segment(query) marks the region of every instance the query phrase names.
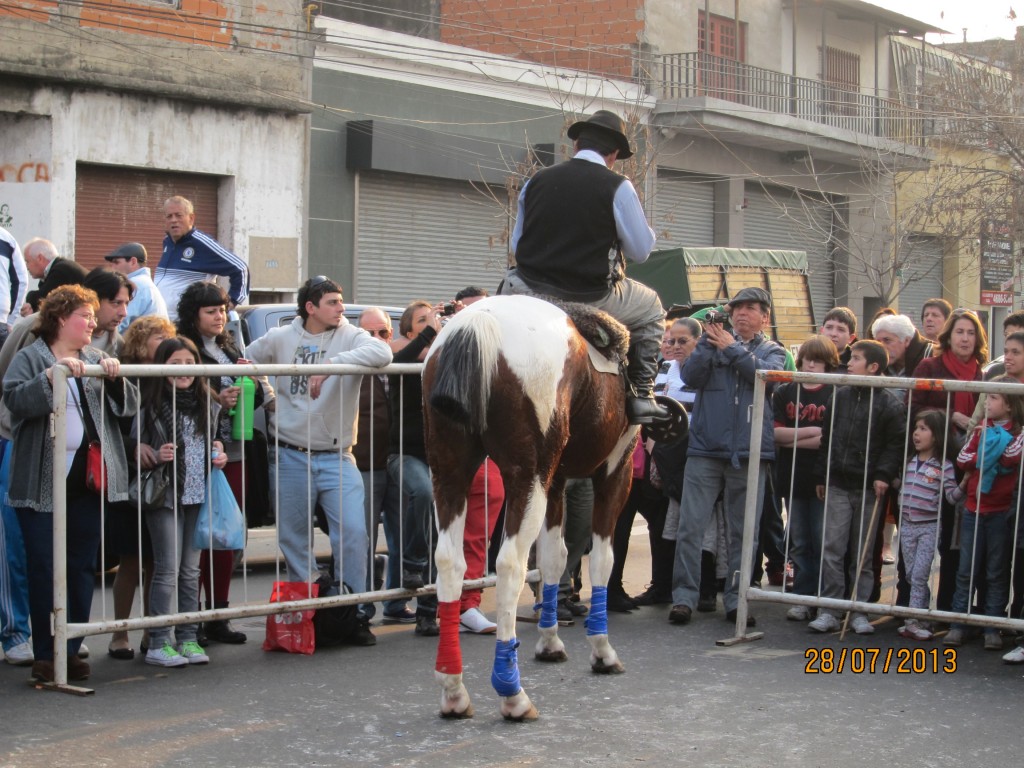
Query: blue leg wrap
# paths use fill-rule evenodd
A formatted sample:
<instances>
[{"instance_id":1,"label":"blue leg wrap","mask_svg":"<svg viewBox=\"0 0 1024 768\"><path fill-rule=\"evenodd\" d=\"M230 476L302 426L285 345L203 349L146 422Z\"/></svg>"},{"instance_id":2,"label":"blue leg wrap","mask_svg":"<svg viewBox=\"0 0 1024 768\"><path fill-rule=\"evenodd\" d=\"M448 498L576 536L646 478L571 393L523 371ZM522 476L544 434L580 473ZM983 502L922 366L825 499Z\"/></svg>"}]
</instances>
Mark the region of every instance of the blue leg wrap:
<instances>
[{"instance_id":1,"label":"blue leg wrap","mask_svg":"<svg viewBox=\"0 0 1024 768\"><path fill-rule=\"evenodd\" d=\"M497 641L494 664L491 679L492 685L500 697L507 697L512 696L522 691L516 651L520 644L515 638L507 641Z\"/></svg>"},{"instance_id":2,"label":"blue leg wrap","mask_svg":"<svg viewBox=\"0 0 1024 768\"><path fill-rule=\"evenodd\" d=\"M541 613L539 624L539 628L550 628L557 625L557 608L558 584L544 584L542 594L542 602L534 605L534 610L540 609Z\"/></svg>"},{"instance_id":3,"label":"blue leg wrap","mask_svg":"<svg viewBox=\"0 0 1024 768\"><path fill-rule=\"evenodd\" d=\"M585 620L586 632L588 636L608 634L607 608L607 586L592 586L590 614Z\"/></svg>"}]
</instances>

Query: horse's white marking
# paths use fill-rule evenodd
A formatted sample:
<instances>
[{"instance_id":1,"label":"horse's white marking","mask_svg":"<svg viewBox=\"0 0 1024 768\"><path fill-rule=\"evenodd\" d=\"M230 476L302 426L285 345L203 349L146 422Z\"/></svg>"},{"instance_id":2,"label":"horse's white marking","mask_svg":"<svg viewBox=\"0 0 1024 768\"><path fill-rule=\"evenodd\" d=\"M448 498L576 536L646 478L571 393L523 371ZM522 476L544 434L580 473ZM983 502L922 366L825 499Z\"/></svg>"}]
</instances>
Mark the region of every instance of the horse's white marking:
<instances>
[{"instance_id":1,"label":"horse's white marking","mask_svg":"<svg viewBox=\"0 0 1024 768\"><path fill-rule=\"evenodd\" d=\"M497 619L497 640L506 641L515 636L516 608L519 596L525 579L526 565L530 547L536 538L544 516L547 504L547 496L539 480L535 477L533 486L528 495L519 531L506 539L499 552L496 563L497 579L496 595L498 612Z\"/></svg>"},{"instance_id":2,"label":"horse's white marking","mask_svg":"<svg viewBox=\"0 0 1024 768\"><path fill-rule=\"evenodd\" d=\"M435 561L437 568L437 598L439 602L449 602L459 599L462 591L462 582L466 568L463 543L467 509L464 503L462 508L452 520L447 529L441 530L438 524L438 538L435 554Z\"/></svg>"},{"instance_id":3,"label":"horse's white marking","mask_svg":"<svg viewBox=\"0 0 1024 768\"><path fill-rule=\"evenodd\" d=\"M627 452L631 457L632 447L632 441L637 434L640 428L639 426L629 426L617 442L610 453L605 465L605 472L606 478L619 467L622 461L627 460Z\"/></svg>"},{"instance_id":4,"label":"horse's white marking","mask_svg":"<svg viewBox=\"0 0 1024 768\"><path fill-rule=\"evenodd\" d=\"M557 390L569 349L570 329L564 312L548 302L528 296L497 296L477 302L458 314L448 323L432 346L431 355L454 329L470 321L471 315L483 312L492 315L497 321L494 327L501 326L501 337L490 347L503 356L512 371L522 383L524 392L533 404L542 433L547 431L557 402Z\"/></svg>"}]
</instances>

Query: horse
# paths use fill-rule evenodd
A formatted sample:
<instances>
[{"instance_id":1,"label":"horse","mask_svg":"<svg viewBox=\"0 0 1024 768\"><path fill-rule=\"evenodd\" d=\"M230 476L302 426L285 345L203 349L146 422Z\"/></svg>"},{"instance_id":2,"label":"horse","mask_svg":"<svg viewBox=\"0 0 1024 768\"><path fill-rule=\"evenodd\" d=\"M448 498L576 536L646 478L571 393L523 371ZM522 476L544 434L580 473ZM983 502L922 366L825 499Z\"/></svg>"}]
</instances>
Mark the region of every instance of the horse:
<instances>
[{"instance_id":1,"label":"horse","mask_svg":"<svg viewBox=\"0 0 1024 768\"><path fill-rule=\"evenodd\" d=\"M607 584L613 563L612 534L632 482L632 455L640 427L629 425L625 408L626 390L620 368L628 347L628 331L611 317L577 305L564 308L529 296L498 296L476 302L450 319L431 347L423 372L424 417L427 458L432 474L438 531L435 556L440 634L434 673L442 688L440 716L448 718L472 717L472 703L464 684L459 632L461 587L466 566L462 542L470 483L486 455L501 471L506 493L505 538L497 558L497 639L491 682L500 698L500 712L507 720L535 720L539 713L520 684L515 627L518 598L524 584L529 551L535 540L543 585L535 658L544 661L566 661L567 653L557 631L556 603L559 579L565 568L567 552L562 538L563 490L568 478L591 478L594 484L593 543L590 557L591 607L586 623L594 673L621 673L625 668L607 638ZM589 335L600 343L608 361L597 370L577 322L593 326Z\"/></svg>"}]
</instances>

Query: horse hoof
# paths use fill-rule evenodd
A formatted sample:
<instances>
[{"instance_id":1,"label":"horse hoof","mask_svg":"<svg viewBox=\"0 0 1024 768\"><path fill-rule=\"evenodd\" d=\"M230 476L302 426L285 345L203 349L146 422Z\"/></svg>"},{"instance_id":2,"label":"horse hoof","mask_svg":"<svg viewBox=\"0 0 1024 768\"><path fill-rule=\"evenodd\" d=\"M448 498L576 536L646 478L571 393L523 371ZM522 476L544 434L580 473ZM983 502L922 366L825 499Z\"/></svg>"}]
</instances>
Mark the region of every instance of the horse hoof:
<instances>
[{"instance_id":1,"label":"horse hoof","mask_svg":"<svg viewBox=\"0 0 1024 768\"><path fill-rule=\"evenodd\" d=\"M518 715L510 712L508 713L503 713L504 719L513 722L531 722L537 720L539 717L539 713L535 706L531 703L528 709L522 714Z\"/></svg>"},{"instance_id":2,"label":"horse hoof","mask_svg":"<svg viewBox=\"0 0 1024 768\"><path fill-rule=\"evenodd\" d=\"M452 710L447 712L442 710L438 715L443 719L471 719L474 715L474 711L472 705L470 704L461 712Z\"/></svg>"},{"instance_id":3,"label":"horse hoof","mask_svg":"<svg viewBox=\"0 0 1024 768\"><path fill-rule=\"evenodd\" d=\"M598 659L592 663L592 671L599 674L622 674L625 670L623 664L618 660L611 664L606 663L603 659Z\"/></svg>"},{"instance_id":4,"label":"horse hoof","mask_svg":"<svg viewBox=\"0 0 1024 768\"><path fill-rule=\"evenodd\" d=\"M537 651L535 654L535 659L544 662L564 662L568 660L568 656L564 649L558 650L549 650Z\"/></svg>"}]
</instances>

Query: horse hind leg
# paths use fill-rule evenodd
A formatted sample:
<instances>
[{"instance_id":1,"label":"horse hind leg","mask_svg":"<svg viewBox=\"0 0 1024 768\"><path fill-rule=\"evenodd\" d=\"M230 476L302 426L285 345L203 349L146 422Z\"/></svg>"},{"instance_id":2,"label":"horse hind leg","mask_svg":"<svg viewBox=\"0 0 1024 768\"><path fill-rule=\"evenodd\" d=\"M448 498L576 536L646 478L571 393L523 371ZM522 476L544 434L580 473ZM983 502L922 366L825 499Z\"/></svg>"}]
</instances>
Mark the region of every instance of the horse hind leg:
<instances>
[{"instance_id":1,"label":"horse hind leg","mask_svg":"<svg viewBox=\"0 0 1024 768\"><path fill-rule=\"evenodd\" d=\"M442 688L440 716L444 718L470 718L474 714L469 694L464 684L460 637L460 600L466 564L463 553L463 538L466 515L466 508L464 502L461 511L454 516L444 530L439 530L435 556L437 571L437 593L440 630L435 668L435 676Z\"/></svg>"},{"instance_id":2,"label":"horse hind leg","mask_svg":"<svg viewBox=\"0 0 1024 768\"><path fill-rule=\"evenodd\" d=\"M544 516L547 496L538 479L534 478L530 489L515 488L506 482L506 492L509 502L506 509L506 523L508 535L497 556L497 637L492 684L501 698L500 711L505 720L526 721L538 719L538 711L521 686L518 665L517 649L519 644L515 636L516 609L525 579L526 565L530 546L536 537Z\"/></svg>"}]
</instances>

